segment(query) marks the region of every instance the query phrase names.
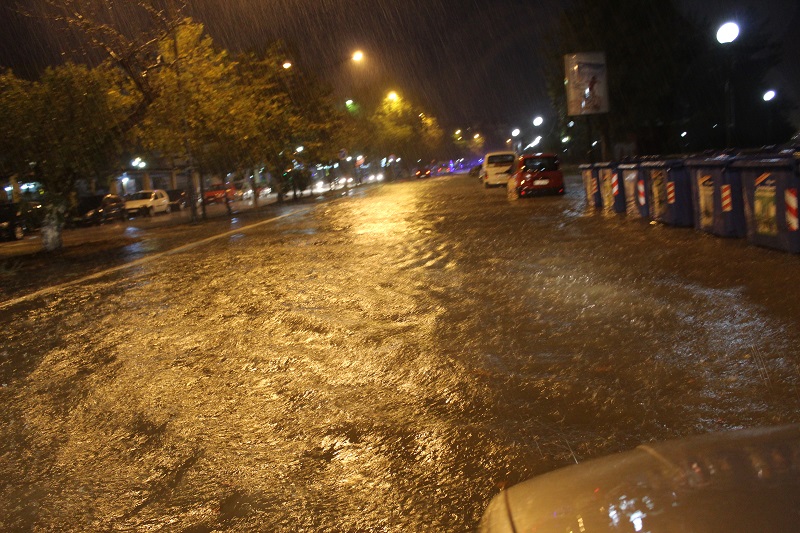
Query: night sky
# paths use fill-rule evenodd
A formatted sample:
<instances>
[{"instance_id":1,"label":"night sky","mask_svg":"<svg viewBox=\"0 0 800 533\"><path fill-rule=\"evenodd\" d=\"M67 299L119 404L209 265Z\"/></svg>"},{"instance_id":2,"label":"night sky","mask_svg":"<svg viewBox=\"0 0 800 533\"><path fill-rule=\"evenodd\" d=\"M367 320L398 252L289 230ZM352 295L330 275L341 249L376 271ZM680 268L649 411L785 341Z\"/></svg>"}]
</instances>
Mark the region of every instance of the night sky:
<instances>
[{"instance_id":1,"label":"night sky","mask_svg":"<svg viewBox=\"0 0 800 533\"><path fill-rule=\"evenodd\" d=\"M542 75L540 55L546 44L545 37L554 28L565 2L552 0L194 0L190 14L203 23L217 44L234 51L262 49L275 39L283 39L296 55L292 59L332 81L338 94L358 98L360 94L393 89L414 99L448 127L485 123L512 123L522 121L549 107ZM685 0L680 4L689 15L706 18L715 26L727 19L738 19L746 32L747 16L764 17L786 47L786 60L770 77L780 90L797 97L800 75L796 60L800 55L800 40L795 33L800 24L800 4L795 0L706 0L701 5ZM30 77L45 64L58 62L60 57L80 58L86 54L78 39L45 23L23 18L12 11L9 0L0 0L0 65L13 68L17 73ZM368 57L363 65L354 66L342 61L355 49L362 49Z\"/></svg>"}]
</instances>

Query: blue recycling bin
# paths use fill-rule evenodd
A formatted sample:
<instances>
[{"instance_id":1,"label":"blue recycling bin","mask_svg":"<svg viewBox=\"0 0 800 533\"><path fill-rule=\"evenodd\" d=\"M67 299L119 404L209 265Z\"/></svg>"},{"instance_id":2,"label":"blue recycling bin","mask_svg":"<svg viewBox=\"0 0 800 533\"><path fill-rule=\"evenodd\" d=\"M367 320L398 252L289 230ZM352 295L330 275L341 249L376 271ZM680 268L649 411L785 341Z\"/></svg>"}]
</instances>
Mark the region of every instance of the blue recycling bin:
<instances>
[{"instance_id":1,"label":"blue recycling bin","mask_svg":"<svg viewBox=\"0 0 800 533\"><path fill-rule=\"evenodd\" d=\"M650 217L654 220L669 225L681 227L693 227L695 223L692 189L689 171L682 159L666 159L660 160L643 161L641 165L645 180Z\"/></svg>"},{"instance_id":2,"label":"blue recycling bin","mask_svg":"<svg viewBox=\"0 0 800 533\"><path fill-rule=\"evenodd\" d=\"M617 163L613 162L596 163L594 167L598 169L598 178L602 200L602 205L604 210L609 212L622 213L626 213L626 207L624 187L617 168Z\"/></svg>"},{"instance_id":3,"label":"blue recycling bin","mask_svg":"<svg viewBox=\"0 0 800 533\"><path fill-rule=\"evenodd\" d=\"M626 214L631 217L649 220L650 216L645 174L639 162L628 162L619 164L617 168L623 182L626 204Z\"/></svg>"},{"instance_id":4,"label":"blue recycling bin","mask_svg":"<svg viewBox=\"0 0 800 533\"><path fill-rule=\"evenodd\" d=\"M602 198L600 193L600 189L598 181L598 171L593 164L583 164L578 167L580 168L582 179L588 205L597 208L602 208Z\"/></svg>"},{"instance_id":5,"label":"blue recycling bin","mask_svg":"<svg viewBox=\"0 0 800 533\"><path fill-rule=\"evenodd\" d=\"M744 202L748 241L756 245L777 249L793 253L800 253L800 231L798 221L798 192L800 192L800 175L798 171L799 151L796 158L794 154L768 154L739 159L733 163L733 167L739 169L743 186Z\"/></svg>"},{"instance_id":6,"label":"blue recycling bin","mask_svg":"<svg viewBox=\"0 0 800 533\"><path fill-rule=\"evenodd\" d=\"M695 209L695 228L722 237L746 237L746 227L740 170L732 166L735 158L729 156L688 159L686 163L689 170Z\"/></svg>"}]
</instances>

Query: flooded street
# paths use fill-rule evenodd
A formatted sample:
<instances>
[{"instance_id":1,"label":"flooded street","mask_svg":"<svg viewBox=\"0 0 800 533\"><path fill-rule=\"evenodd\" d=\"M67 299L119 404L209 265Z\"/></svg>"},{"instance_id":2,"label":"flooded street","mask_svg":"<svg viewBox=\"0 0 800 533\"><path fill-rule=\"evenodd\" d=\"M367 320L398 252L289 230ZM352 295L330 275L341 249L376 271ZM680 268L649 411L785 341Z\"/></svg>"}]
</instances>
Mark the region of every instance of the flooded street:
<instances>
[{"instance_id":1,"label":"flooded street","mask_svg":"<svg viewBox=\"0 0 800 533\"><path fill-rule=\"evenodd\" d=\"M365 188L339 200L310 203L291 214L80 283L1 309L0 529L30 531L154 531L457 532L473 530L491 497L504 487L558 467L628 449L644 442L722 430L800 421L800 313L798 257L698 233L587 211L577 175L567 179L568 195L507 201L504 189L484 190L474 178L459 175Z\"/></svg>"}]
</instances>

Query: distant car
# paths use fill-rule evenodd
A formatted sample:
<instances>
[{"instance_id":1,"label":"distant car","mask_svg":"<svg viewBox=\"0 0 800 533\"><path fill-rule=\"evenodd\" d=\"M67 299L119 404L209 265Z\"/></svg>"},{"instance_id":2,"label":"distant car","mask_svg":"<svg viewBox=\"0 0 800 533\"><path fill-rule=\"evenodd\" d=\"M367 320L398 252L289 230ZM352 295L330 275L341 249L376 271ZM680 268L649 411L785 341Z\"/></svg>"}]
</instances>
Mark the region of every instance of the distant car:
<instances>
[{"instance_id":1,"label":"distant car","mask_svg":"<svg viewBox=\"0 0 800 533\"><path fill-rule=\"evenodd\" d=\"M555 154L539 153L541 154L525 154L519 157L507 178L507 192L509 199L515 200L521 197L529 196L539 193L545 193L564 194L565 190L563 176L558 158Z\"/></svg>"},{"instance_id":2,"label":"distant car","mask_svg":"<svg viewBox=\"0 0 800 533\"><path fill-rule=\"evenodd\" d=\"M258 198L265 198L272 192L272 188L266 185L258 185L256 191L257 189Z\"/></svg>"},{"instance_id":3,"label":"distant car","mask_svg":"<svg viewBox=\"0 0 800 533\"><path fill-rule=\"evenodd\" d=\"M223 203L226 201L226 195L228 201L234 201L236 194L236 187L230 183L217 183L219 184L214 184L205 189L203 200L204 204Z\"/></svg>"},{"instance_id":4,"label":"distant car","mask_svg":"<svg viewBox=\"0 0 800 533\"><path fill-rule=\"evenodd\" d=\"M70 213L67 220L67 224L71 226L78 226L99 225L113 219L123 220L126 216L125 202L120 196L109 194L107 195L96 195L79 199L78 204Z\"/></svg>"},{"instance_id":5,"label":"distant car","mask_svg":"<svg viewBox=\"0 0 800 533\"><path fill-rule=\"evenodd\" d=\"M431 171L429 168L421 167L422 168L418 168L415 172L415 177L420 179L425 178L429 178L431 175Z\"/></svg>"},{"instance_id":6,"label":"distant car","mask_svg":"<svg viewBox=\"0 0 800 533\"><path fill-rule=\"evenodd\" d=\"M254 195L253 190L249 184L242 184L240 185L236 185L235 188L234 201L251 201Z\"/></svg>"},{"instance_id":7,"label":"distant car","mask_svg":"<svg viewBox=\"0 0 800 533\"><path fill-rule=\"evenodd\" d=\"M167 190L166 192L168 196L171 210L176 211L181 211L189 207L189 196L186 190L180 189L174 189L172 190Z\"/></svg>"},{"instance_id":8,"label":"distant car","mask_svg":"<svg viewBox=\"0 0 800 533\"><path fill-rule=\"evenodd\" d=\"M475 178L479 178L481 175L482 164L478 164L470 169L469 174L469 176Z\"/></svg>"},{"instance_id":9,"label":"distant car","mask_svg":"<svg viewBox=\"0 0 800 533\"><path fill-rule=\"evenodd\" d=\"M19 203L7 203L5 204L0 204L0 236L9 240L19 240L23 238L28 230L22 207Z\"/></svg>"},{"instance_id":10,"label":"distant car","mask_svg":"<svg viewBox=\"0 0 800 533\"><path fill-rule=\"evenodd\" d=\"M155 190L143 190L126 197L125 210L129 216L152 216L157 212L169 213L171 209L169 198L165 190L157 189Z\"/></svg>"},{"instance_id":11,"label":"distant car","mask_svg":"<svg viewBox=\"0 0 800 533\"><path fill-rule=\"evenodd\" d=\"M511 151L504 151L500 152L495 152L487 153L484 159L481 172L481 180L486 188L497 186L505 186L508 179L508 175L507 171L514 165L516 158L515 152Z\"/></svg>"}]
</instances>

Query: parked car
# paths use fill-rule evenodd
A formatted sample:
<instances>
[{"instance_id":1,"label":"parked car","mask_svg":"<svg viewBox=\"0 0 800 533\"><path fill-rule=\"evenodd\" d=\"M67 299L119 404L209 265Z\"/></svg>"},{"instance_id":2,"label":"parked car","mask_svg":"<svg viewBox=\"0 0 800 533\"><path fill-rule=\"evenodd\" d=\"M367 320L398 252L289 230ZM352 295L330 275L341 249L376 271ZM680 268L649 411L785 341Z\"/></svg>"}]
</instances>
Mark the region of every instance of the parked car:
<instances>
[{"instance_id":1,"label":"parked car","mask_svg":"<svg viewBox=\"0 0 800 533\"><path fill-rule=\"evenodd\" d=\"M4 204L0 204L0 236L9 240L19 240L23 238L28 229L23 212L23 210L19 203L8 203Z\"/></svg>"},{"instance_id":2,"label":"parked car","mask_svg":"<svg viewBox=\"0 0 800 533\"><path fill-rule=\"evenodd\" d=\"M166 190L168 196L171 210L177 211L181 211L185 209L190 206L189 200L189 196L186 190L180 189L175 189L171 190Z\"/></svg>"},{"instance_id":3,"label":"parked car","mask_svg":"<svg viewBox=\"0 0 800 533\"><path fill-rule=\"evenodd\" d=\"M113 219L123 220L126 216L125 201L118 195L109 194L107 195L96 195L79 199L77 206L69 213L67 220L67 225L73 226L92 225L99 225Z\"/></svg>"},{"instance_id":4,"label":"parked car","mask_svg":"<svg viewBox=\"0 0 800 533\"><path fill-rule=\"evenodd\" d=\"M486 188L497 186L505 186L508 179L508 175L507 170L513 166L516 159L516 155L514 151L489 152L485 155L481 173L481 180Z\"/></svg>"},{"instance_id":5,"label":"parked car","mask_svg":"<svg viewBox=\"0 0 800 533\"><path fill-rule=\"evenodd\" d=\"M469 172L469 176L474 178L478 178L481 177L482 164L479 164L472 167Z\"/></svg>"},{"instance_id":6,"label":"parked car","mask_svg":"<svg viewBox=\"0 0 800 533\"><path fill-rule=\"evenodd\" d=\"M152 216L156 213L162 212L169 213L171 209L169 198L165 190L157 189L155 190L143 190L132 194L126 197L125 208L128 216L135 216L139 215L146 216Z\"/></svg>"},{"instance_id":7,"label":"parked car","mask_svg":"<svg viewBox=\"0 0 800 533\"><path fill-rule=\"evenodd\" d=\"M558 157L554 154L540 153L538 154L525 154L519 157L511 171L507 175L507 192L509 199L514 200L522 197L544 192L559 194L565 194L564 180Z\"/></svg>"},{"instance_id":8,"label":"parked car","mask_svg":"<svg viewBox=\"0 0 800 533\"><path fill-rule=\"evenodd\" d=\"M220 203L224 203L227 195L228 201L234 201L236 194L236 187L231 183L218 183L210 186L206 189L203 195L203 200L205 204Z\"/></svg>"},{"instance_id":9,"label":"parked car","mask_svg":"<svg viewBox=\"0 0 800 533\"><path fill-rule=\"evenodd\" d=\"M419 167L415 172L415 177L418 178L427 178L431 176L431 171L429 168L423 167Z\"/></svg>"},{"instance_id":10,"label":"parked car","mask_svg":"<svg viewBox=\"0 0 800 533\"><path fill-rule=\"evenodd\" d=\"M251 201L254 195L253 190L248 182L244 184L240 184L235 186L234 201Z\"/></svg>"}]
</instances>

